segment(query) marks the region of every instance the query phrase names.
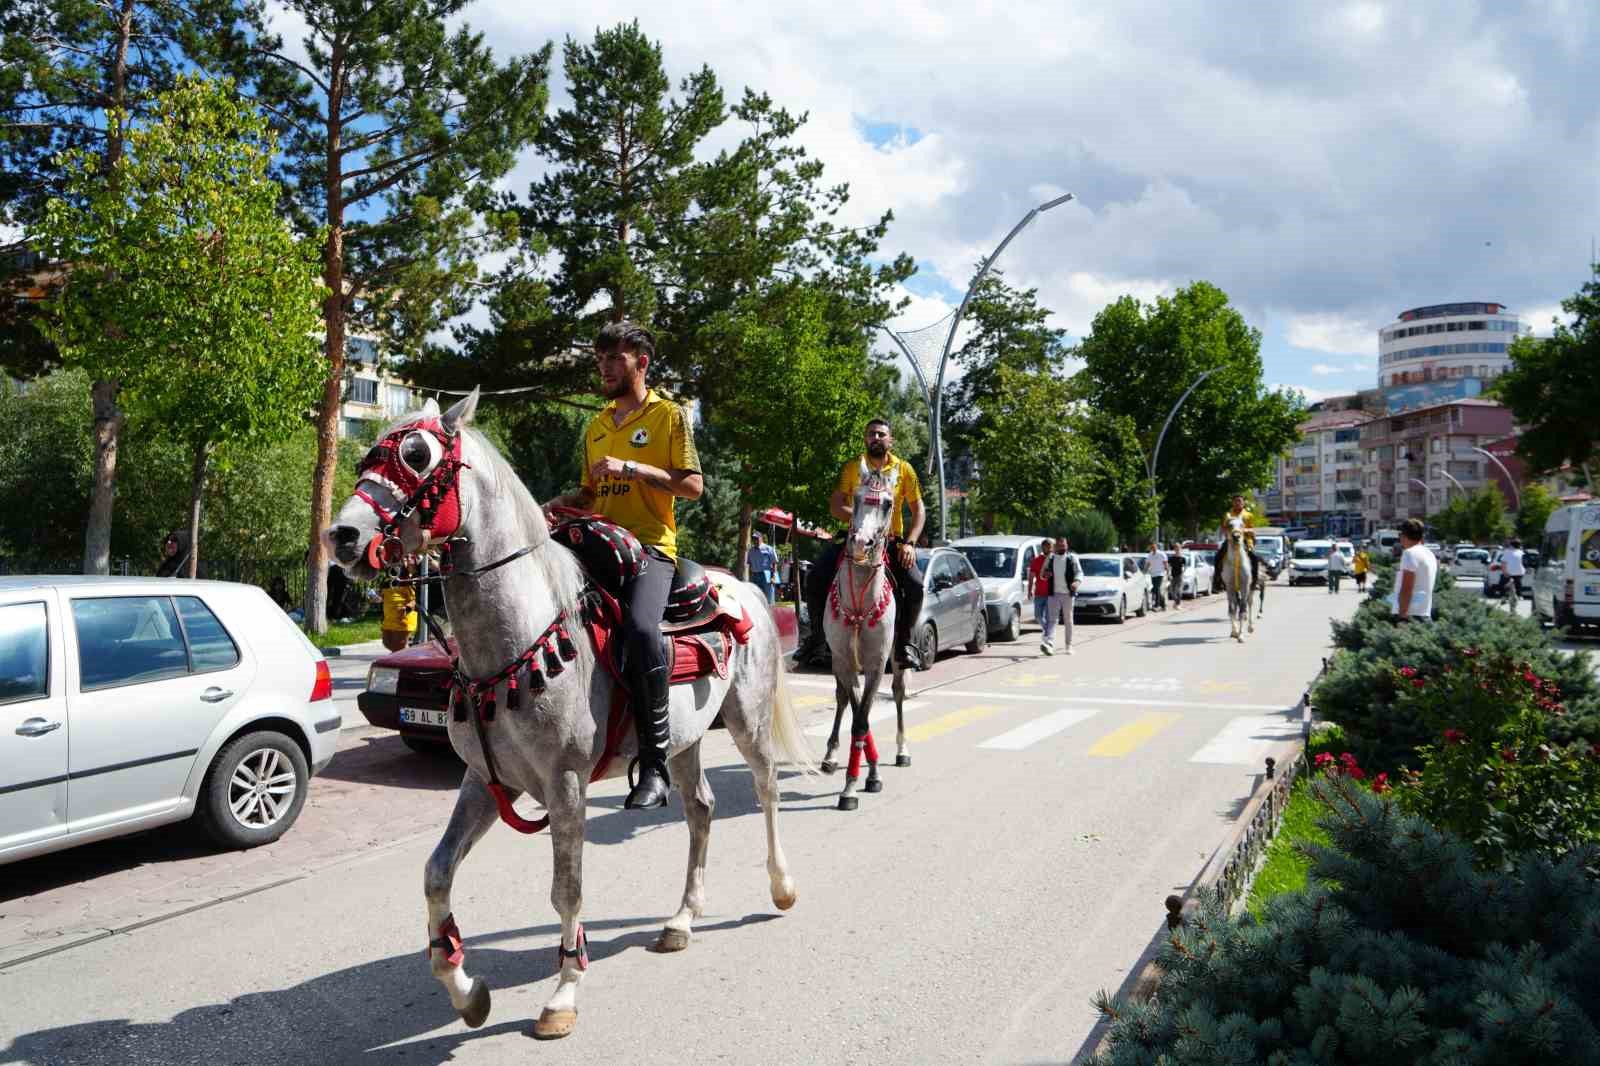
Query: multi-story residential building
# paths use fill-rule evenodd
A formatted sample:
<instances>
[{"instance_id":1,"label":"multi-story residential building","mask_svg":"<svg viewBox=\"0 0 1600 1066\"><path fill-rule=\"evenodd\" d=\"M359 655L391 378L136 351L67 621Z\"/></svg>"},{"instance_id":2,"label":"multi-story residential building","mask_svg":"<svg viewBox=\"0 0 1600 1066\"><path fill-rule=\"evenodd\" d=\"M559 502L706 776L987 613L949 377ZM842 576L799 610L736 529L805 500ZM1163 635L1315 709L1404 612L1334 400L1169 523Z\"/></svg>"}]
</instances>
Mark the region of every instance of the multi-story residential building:
<instances>
[{"instance_id":1,"label":"multi-story residential building","mask_svg":"<svg viewBox=\"0 0 1600 1066\"><path fill-rule=\"evenodd\" d=\"M1508 347L1512 338L1532 331L1500 303L1469 302L1424 306L1401 312L1396 321L1382 328L1379 334L1379 386L1384 390L1388 412L1416 409L1455 399L1479 396L1485 384L1509 366Z\"/></svg>"},{"instance_id":2,"label":"multi-story residential building","mask_svg":"<svg viewBox=\"0 0 1600 1066\"><path fill-rule=\"evenodd\" d=\"M1410 517L1424 519L1444 506L1451 491L1470 492L1484 484L1493 464L1473 448L1486 447L1512 432L1511 411L1489 400L1465 398L1372 418L1360 428L1360 446L1363 453L1361 517L1366 535Z\"/></svg>"},{"instance_id":3,"label":"multi-story residential building","mask_svg":"<svg viewBox=\"0 0 1600 1066\"><path fill-rule=\"evenodd\" d=\"M1301 437L1279 463L1275 484L1268 488L1265 502L1269 517L1281 524L1307 527L1315 534L1348 535L1361 529L1362 475L1361 425L1371 416L1358 409L1329 409L1330 403L1323 403L1300 428Z\"/></svg>"},{"instance_id":4,"label":"multi-story residential building","mask_svg":"<svg viewBox=\"0 0 1600 1066\"><path fill-rule=\"evenodd\" d=\"M421 394L402 379L385 368L379 358L377 342L366 337L349 337L347 343L346 384L340 409L339 434L342 438L360 438L370 436L374 431L395 418L419 407L423 401Z\"/></svg>"}]
</instances>

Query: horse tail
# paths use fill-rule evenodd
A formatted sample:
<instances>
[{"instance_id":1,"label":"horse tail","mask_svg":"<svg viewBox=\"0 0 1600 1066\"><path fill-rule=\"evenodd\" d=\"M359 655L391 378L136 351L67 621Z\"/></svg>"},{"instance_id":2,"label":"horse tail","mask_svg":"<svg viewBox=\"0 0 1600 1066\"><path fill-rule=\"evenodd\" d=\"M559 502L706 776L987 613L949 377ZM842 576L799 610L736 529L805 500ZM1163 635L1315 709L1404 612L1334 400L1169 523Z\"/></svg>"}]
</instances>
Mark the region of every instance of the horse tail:
<instances>
[{"instance_id":1,"label":"horse tail","mask_svg":"<svg viewBox=\"0 0 1600 1066\"><path fill-rule=\"evenodd\" d=\"M776 664L771 716L771 734L776 753L780 759L809 776L818 775L814 756L804 738L788 685L786 668L781 660Z\"/></svg>"}]
</instances>

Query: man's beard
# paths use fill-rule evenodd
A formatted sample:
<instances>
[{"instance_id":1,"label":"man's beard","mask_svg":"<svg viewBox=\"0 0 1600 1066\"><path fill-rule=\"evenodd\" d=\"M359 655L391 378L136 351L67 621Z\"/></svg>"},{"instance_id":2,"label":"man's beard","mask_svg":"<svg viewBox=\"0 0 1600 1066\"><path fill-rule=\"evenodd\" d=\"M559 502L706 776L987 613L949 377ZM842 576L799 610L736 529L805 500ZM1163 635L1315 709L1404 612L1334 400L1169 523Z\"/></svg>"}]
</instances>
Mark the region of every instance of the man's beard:
<instances>
[{"instance_id":1,"label":"man's beard","mask_svg":"<svg viewBox=\"0 0 1600 1066\"><path fill-rule=\"evenodd\" d=\"M888 445L882 442L874 442L867 445L867 454L874 458L883 458L888 452Z\"/></svg>"},{"instance_id":2,"label":"man's beard","mask_svg":"<svg viewBox=\"0 0 1600 1066\"><path fill-rule=\"evenodd\" d=\"M633 384L632 379L625 377L619 377L614 385L607 386L602 379L602 394L608 399L617 399L629 395L633 390Z\"/></svg>"}]
</instances>

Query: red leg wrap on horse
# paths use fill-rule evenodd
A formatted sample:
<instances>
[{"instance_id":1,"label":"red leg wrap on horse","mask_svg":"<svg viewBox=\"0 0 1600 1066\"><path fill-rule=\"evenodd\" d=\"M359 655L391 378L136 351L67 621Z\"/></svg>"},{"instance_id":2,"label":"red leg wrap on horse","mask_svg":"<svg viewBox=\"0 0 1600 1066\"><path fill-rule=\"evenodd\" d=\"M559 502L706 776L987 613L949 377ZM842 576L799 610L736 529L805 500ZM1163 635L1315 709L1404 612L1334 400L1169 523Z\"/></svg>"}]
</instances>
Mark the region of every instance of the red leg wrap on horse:
<instances>
[{"instance_id":1,"label":"red leg wrap on horse","mask_svg":"<svg viewBox=\"0 0 1600 1066\"><path fill-rule=\"evenodd\" d=\"M488 786L497 806L501 818L506 824L520 833L529 834L538 833L547 827L549 821L547 816L532 821L522 818L515 810L504 786L495 781Z\"/></svg>"},{"instance_id":2,"label":"red leg wrap on horse","mask_svg":"<svg viewBox=\"0 0 1600 1066\"><path fill-rule=\"evenodd\" d=\"M865 736L865 752L867 760L870 764L876 764L878 761L878 753L873 736L869 731Z\"/></svg>"},{"instance_id":3,"label":"red leg wrap on horse","mask_svg":"<svg viewBox=\"0 0 1600 1066\"><path fill-rule=\"evenodd\" d=\"M852 739L851 750L846 777L852 779L859 777L865 746L863 738L857 737Z\"/></svg>"},{"instance_id":4,"label":"red leg wrap on horse","mask_svg":"<svg viewBox=\"0 0 1600 1066\"><path fill-rule=\"evenodd\" d=\"M577 967L580 971L586 971L589 964L586 936L583 925L579 922L576 933L576 948L571 951L566 950L562 943L558 941L558 970L564 967L566 959L574 959Z\"/></svg>"},{"instance_id":5,"label":"red leg wrap on horse","mask_svg":"<svg viewBox=\"0 0 1600 1066\"><path fill-rule=\"evenodd\" d=\"M430 940L424 954L431 960L431 952L436 948L446 953L446 962L453 967L460 966L464 958L464 952L461 935L453 916L449 914L441 924L439 936Z\"/></svg>"}]
</instances>

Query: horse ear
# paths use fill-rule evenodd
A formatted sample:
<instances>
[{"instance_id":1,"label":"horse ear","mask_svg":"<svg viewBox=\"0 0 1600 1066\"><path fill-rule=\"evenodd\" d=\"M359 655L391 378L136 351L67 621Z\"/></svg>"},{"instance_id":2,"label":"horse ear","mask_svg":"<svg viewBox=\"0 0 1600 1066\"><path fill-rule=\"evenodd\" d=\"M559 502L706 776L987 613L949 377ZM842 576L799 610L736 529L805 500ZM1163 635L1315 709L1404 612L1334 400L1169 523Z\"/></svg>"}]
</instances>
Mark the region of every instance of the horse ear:
<instances>
[{"instance_id":1,"label":"horse ear","mask_svg":"<svg viewBox=\"0 0 1600 1066\"><path fill-rule=\"evenodd\" d=\"M420 414L425 418L438 418L440 411L437 402L433 397L429 397L421 409Z\"/></svg>"},{"instance_id":2,"label":"horse ear","mask_svg":"<svg viewBox=\"0 0 1600 1066\"><path fill-rule=\"evenodd\" d=\"M480 390L476 386L473 391L446 411L442 418L443 426L448 433L454 434L471 421L475 413L479 398Z\"/></svg>"}]
</instances>

